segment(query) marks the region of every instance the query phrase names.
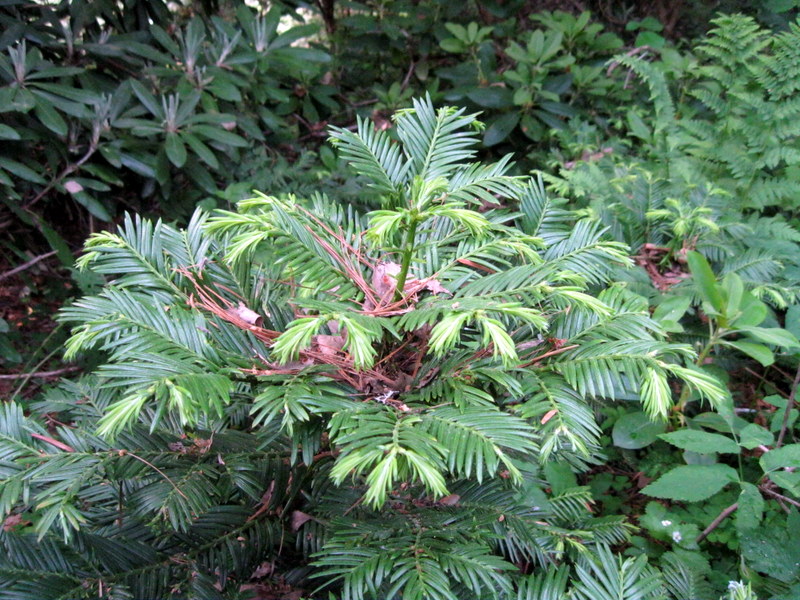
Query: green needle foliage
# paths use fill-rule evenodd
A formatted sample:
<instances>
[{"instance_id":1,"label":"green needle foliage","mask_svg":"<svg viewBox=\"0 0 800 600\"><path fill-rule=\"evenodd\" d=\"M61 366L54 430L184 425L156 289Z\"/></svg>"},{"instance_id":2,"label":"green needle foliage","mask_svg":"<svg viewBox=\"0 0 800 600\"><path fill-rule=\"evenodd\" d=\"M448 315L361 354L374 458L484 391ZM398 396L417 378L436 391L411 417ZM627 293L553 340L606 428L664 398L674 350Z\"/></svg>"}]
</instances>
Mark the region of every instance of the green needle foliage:
<instances>
[{"instance_id":1,"label":"green needle foliage","mask_svg":"<svg viewBox=\"0 0 800 600\"><path fill-rule=\"evenodd\" d=\"M619 562L604 547L626 541L629 529L622 518L591 516L589 488L550 485L543 478L553 460L580 470L600 459L594 403L635 398L652 418L664 418L672 406L669 378L679 379L713 404L726 401L726 392L693 364L694 353L685 345L667 343L645 300L609 280L615 270L630 263L625 245L605 239L603 228L549 201L540 182L510 175L510 157L488 166L472 162L481 126L474 115L421 100L395 115L396 131L376 131L362 120L356 132L333 128L330 139L362 179L380 194L382 204L364 216L319 196L308 199L260 195L240 203L237 212L197 213L186 229L130 218L116 231L90 237L80 265L110 278L103 291L65 308L59 318L73 326L69 355L99 348L107 358L91 378L48 397L38 411L64 413L75 428L59 427L56 438L9 404L2 415L0 516L17 515L21 526L2 533L1 590L10 597L240 597L240 585L263 561L282 564L295 581L341 593L343 598L459 598L542 597L565 582L549 565L578 563L574 597L657 598L662 579L646 568L644 558ZM515 573L521 567L541 573L542 580L520 580ZM79 405L65 401L78 390Z\"/></svg>"}]
</instances>

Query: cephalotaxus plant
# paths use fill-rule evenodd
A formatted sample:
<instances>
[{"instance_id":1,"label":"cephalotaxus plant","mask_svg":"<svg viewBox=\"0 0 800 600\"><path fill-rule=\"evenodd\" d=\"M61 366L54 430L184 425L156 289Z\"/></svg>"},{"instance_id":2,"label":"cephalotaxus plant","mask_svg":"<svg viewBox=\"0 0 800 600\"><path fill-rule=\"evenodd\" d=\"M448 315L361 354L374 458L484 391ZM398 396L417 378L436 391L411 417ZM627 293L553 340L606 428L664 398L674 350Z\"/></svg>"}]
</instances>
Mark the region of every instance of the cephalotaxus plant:
<instances>
[{"instance_id":1,"label":"cephalotaxus plant","mask_svg":"<svg viewBox=\"0 0 800 600\"><path fill-rule=\"evenodd\" d=\"M291 444L287 464L307 466L308 488L294 500L307 518L294 528L302 548L305 525L327 528L318 562L328 583L342 582L345 596L428 598L487 597L511 589L515 564L545 564L587 544L619 542L627 535L621 521L600 523L585 512L586 488L578 488L542 509L522 500L525 490L538 487L537 465L559 456L577 467L595 459L599 432L589 400L638 396L649 415L664 417L673 403L668 377L677 377L714 403L726 396L710 377L691 366L691 348L664 342L644 300L607 280L614 267L629 262L624 245L603 240L603 228L549 203L539 182L509 175L510 157L488 166L473 162L480 124L473 116L452 108L435 109L428 99L395 114L396 138L360 120L356 132L333 127L330 139L363 180L381 194L382 206L363 216L318 196L310 201L262 195L239 203L238 211L196 216L186 231L140 222L91 237L81 265L114 278L99 296L85 298L63 312L62 319L76 323L69 352L101 347L110 359L97 373L116 396L101 422L100 432L113 437L138 419L154 427L167 418L188 428L202 420L206 429L273 427Z\"/></svg>"}]
</instances>

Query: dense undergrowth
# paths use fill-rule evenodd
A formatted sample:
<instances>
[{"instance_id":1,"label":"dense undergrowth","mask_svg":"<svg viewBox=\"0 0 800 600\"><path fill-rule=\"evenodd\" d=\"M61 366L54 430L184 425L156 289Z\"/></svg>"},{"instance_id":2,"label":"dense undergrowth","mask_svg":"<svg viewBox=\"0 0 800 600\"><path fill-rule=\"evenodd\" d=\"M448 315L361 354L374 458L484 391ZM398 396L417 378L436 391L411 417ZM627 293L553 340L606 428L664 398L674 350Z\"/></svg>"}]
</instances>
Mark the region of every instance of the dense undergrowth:
<instances>
[{"instance_id":1,"label":"dense undergrowth","mask_svg":"<svg viewBox=\"0 0 800 600\"><path fill-rule=\"evenodd\" d=\"M14 298L0 315L0 353L11 387L0 408L0 598L274 598L791 600L800 596L800 450L796 396L800 375L800 103L800 32L794 2L740 3L714 18L690 2L682 15L657 2L650 16L620 2L620 14L547 12L523 2L460 4L441 2L274 4L268 11L220 1L177 7L133 0L121 4L76 1L42 5L13 0L0 6L0 168L4 299ZM35 352L22 314L63 302L53 331ZM81 374L40 387L25 385L37 368L59 371L56 353Z\"/></svg>"}]
</instances>

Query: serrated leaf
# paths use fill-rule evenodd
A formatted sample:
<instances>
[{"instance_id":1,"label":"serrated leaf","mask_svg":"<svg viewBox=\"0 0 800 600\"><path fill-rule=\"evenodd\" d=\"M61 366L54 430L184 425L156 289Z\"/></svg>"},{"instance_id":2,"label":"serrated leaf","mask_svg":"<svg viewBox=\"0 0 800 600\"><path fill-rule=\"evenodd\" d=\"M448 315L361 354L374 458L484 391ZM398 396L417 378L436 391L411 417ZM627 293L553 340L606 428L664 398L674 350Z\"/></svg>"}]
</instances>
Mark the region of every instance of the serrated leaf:
<instances>
[{"instance_id":1,"label":"serrated leaf","mask_svg":"<svg viewBox=\"0 0 800 600\"><path fill-rule=\"evenodd\" d=\"M718 463L718 457L716 453L699 453L686 450L681 454L686 464L691 465L710 465Z\"/></svg>"},{"instance_id":2,"label":"serrated leaf","mask_svg":"<svg viewBox=\"0 0 800 600\"><path fill-rule=\"evenodd\" d=\"M666 42L665 38L651 31L645 31L638 34L636 39L634 45L638 47L645 46L649 46L653 48L662 48Z\"/></svg>"},{"instance_id":3,"label":"serrated leaf","mask_svg":"<svg viewBox=\"0 0 800 600\"><path fill-rule=\"evenodd\" d=\"M545 464L544 471L546 480L550 486L554 495L559 495L563 493L567 490L576 487L578 484L576 477L569 465L564 461L550 461Z\"/></svg>"},{"instance_id":4,"label":"serrated leaf","mask_svg":"<svg viewBox=\"0 0 800 600\"><path fill-rule=\"evenodd\" d=\"M796 543L796 533L778 525L779 526L759 527L747 530L746 535L739 536L743 556L749 567L787 583L793 581L800 569L800 544Z\"/></svg>"},{"instance_id":5,"label":"serrated leaf","mask_svg":"<svg viewBox=\"0 0 800 600\"><path fill-rule=\"evenodd\" d=\"M640 116L632 110L629 110L627 114L627 120L631 134L643 140L649 140L651 136L651 132L645 123L641 116Z\"/></svg>"},{"instance_id":6,"label":"serrated leaf","mask_svg":"<svg viewBox=\"0 0 800 600\"><path fill-rule=\"evenodd\" d=\"M692 465L680 466L673 469L643 489L642 493L658 498L669 499L684 502L696 502L704 500L714 495L730 483L739 480L736 471L729 466L721 464L713 465Z\"/></svg>"},{"instance_id":7,"label":"serrated leaf","mask_svg":"<svg viewBox=\"0 0 800 600\"><path fill-rule=\"evenodd\" d=\"M626 449L640 449L652 444L665 429L665 424L659 421L655 422L642 412L633 412L624 415L616 421L612 433L614 444L619 447Z\"/></svg>"},{"instance_id":8,"label":"serrated leaf","mask_svg":"<svg viewBox=\"0 0 800 600\"><path fill-rule=\"evenodd\" d=\"M660 438L677 447L701 454L718 453L728 453L737 454L740 452L739 447L734 440L722 435L696 430L682 429L682 430L660 435Z\"/></svg>"},{"instance_id":9,"label":"serrated leaf","mask_svg":"<svg viewBox=\"0 0 800 600\"><path fill-rule=\"evenodd\" d=\"M697 525L685 523L681 518L674 513L668 511L668 509L658 502L652 501L647 504L645 514L640 517L640 525L649 530L657 539L668 540L685 548L696 547L695 540L700 533Z\"/></svg>"},{"instance_id":10,"label":"serrated leaf","mask_svg":"<svg viewBox=\"0 0 800 600\"><path fill-rule=\"evenodd\" d=\"M738 499L738 508L735 517L735 522L737 530L741 532L758 527L762 520L764 507L764 500L760 492L756 486L751 483L745 482L741 482L742 489Z\"/></svg>"},{"instance_id":11,"label":"serrated leaf","mask_svg":"<svg viewBox=\"0 0 800 600\"><path fill-rule=\"evenodd\" d=\"M764 472L769 472L781 468L791 468L800 469L800 444L790 444L777 449L772 450L762 455L759 462Z\"/></svg>"},{"instance_id":12,"label":"serrated leaf","mask_svg":"<svg viewBox=\"0 0 800 600\"><path fill-rule=\"evenodd\" d=\"M769 474L769 478L776 484L783 488L793 495L800 495L800 472L795 471L795 472L784 471L774 471Z\"/></svg>"},{"instance_id":13,"label":"serrated leaf","mask_svg":"<svg viewBox=\"0 0 800 600\"><path fill-rule=\"evenodd\" d=\"M739 435L739 443L743 448L752 449L758 446L763 445L768 446L773 444L774 440L773 434L765 428L753 423L750 423L742 429Z\"/></svg>"}]
</instances>

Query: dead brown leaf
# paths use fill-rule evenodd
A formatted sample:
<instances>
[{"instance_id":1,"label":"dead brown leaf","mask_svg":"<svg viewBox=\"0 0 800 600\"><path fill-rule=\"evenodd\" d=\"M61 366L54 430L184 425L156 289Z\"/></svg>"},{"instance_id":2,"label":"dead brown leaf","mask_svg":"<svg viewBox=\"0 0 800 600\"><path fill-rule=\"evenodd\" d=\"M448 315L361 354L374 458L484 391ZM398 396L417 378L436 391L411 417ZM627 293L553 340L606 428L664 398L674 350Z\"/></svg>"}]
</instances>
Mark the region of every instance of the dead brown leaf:
<instances>
[{"instance_id":1,"label":"dead brown leaf","mask_svg":"<svg viewBox=\"0 0 800 600\"><path fill-rule=\"evenodd\" d=\"M273 562L264 562L252 573L251 579L259 579L269 575L273 573L275 566Z\"/></svg>"},{"instance_id":2,"label":"dead brown leaf","mask_svg":"<svg viewBox=\"0 0 800 600\"><path fill-rule=\"evenodd\" d=\"M7 532L12 531L15 527L29 525L32 523L24 518L21 514L10 514L5 520L3 524L3 530Z\"/></svg>"},{"instance_id":3,"label":"dead brown leaf","mask_svg":"<svg viewBox=\"0 0 800 600\"><path fill-rule=\"evenodd\" d=\"M431 278L427 280L426 279L425 288L426 289L435 295L442 293L452 295L452 292L443 287L441 283L437 279Z\"/></svg>"},{"instance_id":4,"label":"dead brown leaf","mask_svg":"<svg viewBox=\"0 0 800 600\"><path fill-rule=\"evenodd\" d=\"M211 447L213 443L213 439L206 439L196 438L192 441L195 447L195 452L199 454L205 454Z\"/></svg>"},{"instance_id":5,"label":"dead brown leaf","mask_svg":"<svg viewBox=\"0 0 800 600\"><path fill-rule=\"evenodd\" d=\"M380 262L373 271L372 282L373 288L377 294L381 304L390 299L396 288L397 284L397 277L401 270L401 265L394 262Z\"/></svg>"},{"instance_id":6,"label":"dead brown leaf","mask_svg":"<svg viewBox=\"0 0 800 600\"><path fill-rule=\"evenodd\" d=\"M302 525L310 520L313 520L311 516L299 510L292 511L291 520L291 527L294 532L298 531Z\"/></svg>"},{"instance_id":7,"label":"dead brown leaf","mask_svg":"<svg viewBox=\"0 0 800 600\"><path fill-rule=\"evenodd\" d=\"M236 307L232 307L227 309L228 312L237 317L248 324L258 326L256 327L261 327L263 323L263 317L254 311L245 306L244 302L239 302Z\"/></svg>"},{"instance_id":8,"label":"dead brown leaf","mask_svg":"<svg viewBox=\"0 0 800 600\"><path fill-rule=\"evenodd\" d=\"M318 351L323 355L328 356L333 356L341 352L345 342L344 336L340 335L326 335L320 334L312 337L312 344L317 347Z\"/></svg>"},{"instance_id":9,"label":"dead brown leaf","mask_svg":"<svg viewBox=\"0 0 800 600\"><path fill-rule=\"evenodd\" d=\"M635 262L640 266L644 268L651 280L654 286L661 291L665 291L689 276L681 266L677 265L673 262L664 260L670 253L670 249L665 247L658 246L650 243L646 243L639 249L639 254L634 257ZM678 256L674 255L670 258L677 259L678 263L682 263L679 251ZM661 266L665 262L672 262L666 267Z\"/></svg>"}]
</instances>

